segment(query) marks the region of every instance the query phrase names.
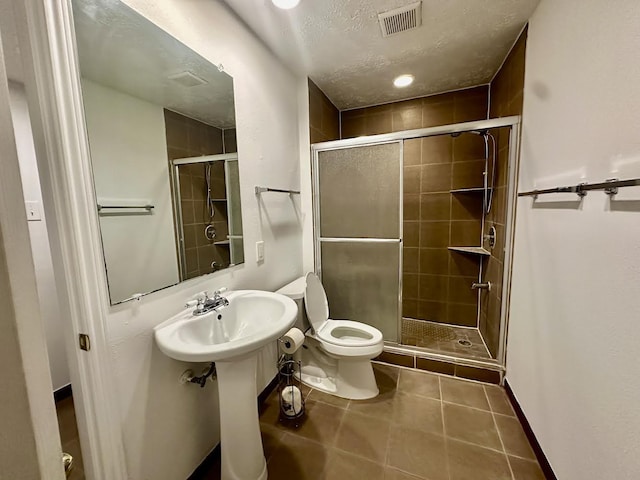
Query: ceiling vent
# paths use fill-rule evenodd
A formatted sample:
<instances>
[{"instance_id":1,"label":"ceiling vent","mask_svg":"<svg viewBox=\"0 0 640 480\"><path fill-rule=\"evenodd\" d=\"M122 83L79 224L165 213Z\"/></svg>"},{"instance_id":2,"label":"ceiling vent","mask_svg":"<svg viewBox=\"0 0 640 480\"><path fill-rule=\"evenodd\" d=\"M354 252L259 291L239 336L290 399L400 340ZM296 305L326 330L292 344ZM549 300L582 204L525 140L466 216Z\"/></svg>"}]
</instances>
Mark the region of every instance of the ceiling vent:
<instances>
[{"instance_id":1,"label":"ceiling vent","mask_svg":"<svg viewBox=\"0 0 640 480\"><path fill-rule=\"evenodd\" d=\"M416 2L409 5L383 13L378 14L379 21L383 37L386 37L417 28L422 25L422 2Z\"/></svg>"},{"instance_id":2,"label":"ceiling vent","mask_svg":"<svg viewBox=\"0 0 640 480\"><path fill-rule=\"evenodd\" d=\"M168 76L169 79L179 84L184 87L194 87L200 85L207 84L208 82L200 77L189 71L185 71L179 73Z\"/></svg>"}]
</instances>

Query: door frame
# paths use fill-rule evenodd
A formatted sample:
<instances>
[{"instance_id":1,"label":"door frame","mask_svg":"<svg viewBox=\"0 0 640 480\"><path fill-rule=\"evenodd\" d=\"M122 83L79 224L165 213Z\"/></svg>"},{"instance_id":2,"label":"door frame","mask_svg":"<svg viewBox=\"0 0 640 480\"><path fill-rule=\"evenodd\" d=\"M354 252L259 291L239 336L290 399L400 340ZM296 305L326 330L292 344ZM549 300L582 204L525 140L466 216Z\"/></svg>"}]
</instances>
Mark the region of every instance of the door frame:
<instances>
[{"instance_id":1,"label":"door frame","mask_svg":"<svg viewBox=\"0 0 640 480\"><path fill-rule=\"evenodd\" d=\"M128 479L122 437L121 415L118 406L108 335L107 313L110 305L99 230L99 223L84 119L75 36L70 0L31 0L24 2L13 2L17 23L27 26L18 29L21 53L25 70L25 85L31 118L45 211L47 217L56 284L63 318L67 352L85 473L91 480L123 480ZM86 351L79 348L79 333L90 337L90 349Z\"/></svg>"}]
</instances>

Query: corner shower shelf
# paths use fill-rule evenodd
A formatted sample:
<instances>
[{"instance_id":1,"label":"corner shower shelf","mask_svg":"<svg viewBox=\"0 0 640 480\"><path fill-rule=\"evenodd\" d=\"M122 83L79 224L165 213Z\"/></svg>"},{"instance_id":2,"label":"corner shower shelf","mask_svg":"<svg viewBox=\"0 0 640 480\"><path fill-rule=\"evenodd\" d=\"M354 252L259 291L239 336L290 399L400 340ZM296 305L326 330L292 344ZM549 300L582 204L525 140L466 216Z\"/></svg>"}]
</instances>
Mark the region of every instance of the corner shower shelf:
<instances>
[{"instance_id":1,"label":"corner shower shelf","mask_svg":"<svg viewBox=\"0 0 640 480\"><path fill-rule=\"evenodd\" d=\"M213 198L211 199L210 200L210 201L217 202L225 202L228 200L225 198Z\"/></svg>"},{"instance_id":2,"label":"corner shower shelf","mask_svg":"<svg viewBox=\"0 0 640 480\"><path fill-rule=\"evenodd\" d=\"M471 193L480 193L484 192L484 187L475 187L471 188L466 188L454 189L450 190L450 193L456 194L458 193L462 194ZM493 188L489 188L490 191Z\"/></svg>"},{"instance_id":3,"label":"corner shower shelf","mask_svg":"<svg viewBox=\"0 0 640 480\"><path fill-rule=\"evenodd\" d=\"M492 254L482 247L470 247L462 246L460 247L448 247L449 250L464 253L486 256L490 256Z\"/></svg>"},{"instance_id":4,"label":"corner shower shelf","mask_svg":"<svg viewBox=\"0 0 640 480\"><path fill-rule=\"evenodd\" d=\"M230 245L230 241L228 240L224 240L220 241L214 242L214 245Z\"/></svg>"}]
</instances>

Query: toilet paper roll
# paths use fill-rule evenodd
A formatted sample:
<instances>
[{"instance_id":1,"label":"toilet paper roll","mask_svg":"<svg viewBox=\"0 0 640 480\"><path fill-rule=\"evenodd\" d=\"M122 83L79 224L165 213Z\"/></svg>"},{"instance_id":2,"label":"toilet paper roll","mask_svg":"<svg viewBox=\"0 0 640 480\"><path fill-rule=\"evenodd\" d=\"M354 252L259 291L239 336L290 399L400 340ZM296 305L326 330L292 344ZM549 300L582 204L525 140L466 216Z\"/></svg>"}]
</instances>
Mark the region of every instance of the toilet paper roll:
<instances>
[{"instance_id":1,"label":"toilet paper roll","mask_svg":"<svg viewBox=\"0 0 640 480\"><path fill-rule=\"evenodd\" d=\"M296 416L301 412L302 408L302 395L300 390L298 387L291 385L292 386L287 386L283 389L281 394L282 398L282 409L284 414L290 417Z\"/></svg>"},{"instance_id":2,"label":"toilet paper roll","mask_svg":"<svg viewBox=\"0 0 640 480\"><path fill-rule=\"evenodd\" d=\"M304 333L300 329L293 327L280 338L281 342L281 348L284 353L289 354L293 354L303 345L305 337Z\"/></svg>"}]
</instances>

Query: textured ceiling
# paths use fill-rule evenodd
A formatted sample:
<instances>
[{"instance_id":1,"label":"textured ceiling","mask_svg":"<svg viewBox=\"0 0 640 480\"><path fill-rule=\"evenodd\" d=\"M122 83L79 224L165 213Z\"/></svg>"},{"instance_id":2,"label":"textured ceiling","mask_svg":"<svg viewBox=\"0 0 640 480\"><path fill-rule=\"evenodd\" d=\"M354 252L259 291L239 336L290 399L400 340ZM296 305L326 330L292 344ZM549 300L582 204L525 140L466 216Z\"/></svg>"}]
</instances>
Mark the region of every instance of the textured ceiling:
<instances>
[{"instance_id":1,"label":"textured ceiling","mask_svg":"<svg viewBox=\"0 0 640 480\"><path fill-rule=\"evenodd\" d=\"M235 116L232 78L165 32L120 2L109 0L73 0L73 10L81 72L82 76L103 85L175 111L217 127L226 128L235 126ZM189 88L180 85L167 77L184 71L188 71L207 81L207 84Z\"/></svg>"},{"instance_id":2,"label":"textured ceiling","mask_svg":"<svg viewBox=\"0 0 640 480\"><path fill-rule=\"evenodd\" d=\"M381 35L377 14L411 3L415 0L302 0L298 7L287 11L275 8L269 0L224 0L238 15L294 72L307 75L327 94L340 110L377 104L473 86L489 82L500 66L518 35L540 0L422 0L423 24L420 28L385 38ZM392 87L392 79L402 73L410 73L416 76L415 84L403 90Z\"/></svg>"}]
</instances>

